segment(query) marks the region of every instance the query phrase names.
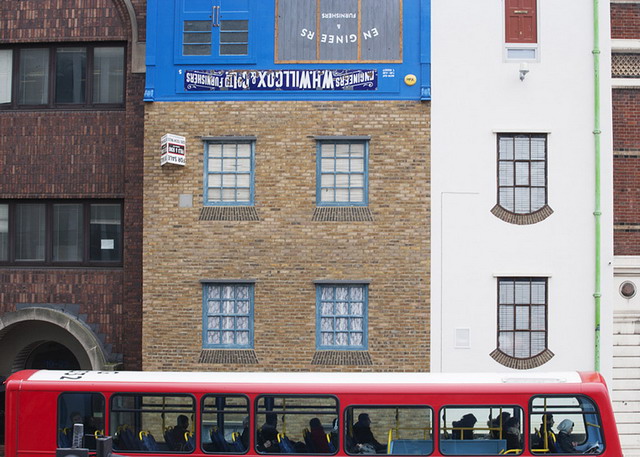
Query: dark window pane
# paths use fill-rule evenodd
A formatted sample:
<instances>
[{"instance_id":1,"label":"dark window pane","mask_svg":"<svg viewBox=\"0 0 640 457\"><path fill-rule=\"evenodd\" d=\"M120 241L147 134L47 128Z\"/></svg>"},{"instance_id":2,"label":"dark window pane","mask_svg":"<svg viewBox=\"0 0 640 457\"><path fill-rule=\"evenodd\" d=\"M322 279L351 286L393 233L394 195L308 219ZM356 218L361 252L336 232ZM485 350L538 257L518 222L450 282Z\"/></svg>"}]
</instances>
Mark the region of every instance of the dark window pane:
<instances>
[{"instance_id":1,"label":"dark window pane","mask_svg":"<svg viewBox=\"0 0 640 457\"><path fill-rule=\"evenodd\" d=\"M82 261L82 242L83 238L82 221L82 204L57 204L53 206L53 261Z\"/></svg>"},{"instance_id":2,"label":"dark window pane","mask_svg":"<svg viewBox=\"0 0 640 457\"><path fill-rule=\"evenodd\" d=\"M95 48L94 53L93 88L93 99L94 103L101 103L118 104L123 103L124 91L124 48L120 47Z\"/></svg>"},{"instance_id":3,"label":"dark window pane","mask_svg":"<svg viewBox=\"0 0 640 457\"><path fill-rule=\"evenodd\" d=\"M61 48L56 50L56 103L68 103L79 104L85 102L86 79L86 48Z\"/></svg>"},{"instance_id":4,"label":"dark window pane","mask_svg":"<svg viewBox=\"0 0 640 457\"><path fill-rule=\"evenodd\" d=\"M92 204L90 211L90 261L120 261L122 249L121 244L122 235L121 212L121 206L118 204Z\"/></svg>"},{"instance_id":5,"label":"dark window pane","mask_svg":"<svg viewBox=\"0 0 640 457\"><path fill-rule=\"evenodd\" d=\"M16 207L16 260L27 261L45 261L45 204L18 204Z\"/></svg>"},{"instance_id":6,"label":"dark window pane","mask_svg":"<svg viewBox=\"0 0 640 457\"><path fill-rule=\"evenodd\" d=\"M0 260L8 260L8 204L1 204L0 207Z\"/></svg>"},{"instance_id":7,"label":"dark window pane","mask_svg":"<svg viewBox=\"0 0 640 457\"><path fill-rule=\"evenodd\" d=\"M80 447L85 447L91 449L96 449L96 434L103 435L104 431L105 401L101 394L93 393L66 393L60 395L59 399L58 414L58 447L70 448L72 444L73 432L74 424L83 424L83 430L82 443Z\"/></svg>"},{"instance_id":8,"label":"dark window pane","mask_svg":"<svg viewBox=\"0 0 640 457\"><path fill-rule=\"evenodd\" d=\"M20 65L18 78L19 80L18 103L24 105L37 105L46 104L48 99L49 49L23 49L20 53Z\"/></svg>"},{"instance_id":9,"label":"dark window pane","mask_svg":"<svg viewBox=\"0 0 640 457\"><path fill-rule=\"evenodd\" d=\"M225 44L220 46L220 55L247 55L248 51L248 46L245 44Z\"/></svg>"}]
</instances>

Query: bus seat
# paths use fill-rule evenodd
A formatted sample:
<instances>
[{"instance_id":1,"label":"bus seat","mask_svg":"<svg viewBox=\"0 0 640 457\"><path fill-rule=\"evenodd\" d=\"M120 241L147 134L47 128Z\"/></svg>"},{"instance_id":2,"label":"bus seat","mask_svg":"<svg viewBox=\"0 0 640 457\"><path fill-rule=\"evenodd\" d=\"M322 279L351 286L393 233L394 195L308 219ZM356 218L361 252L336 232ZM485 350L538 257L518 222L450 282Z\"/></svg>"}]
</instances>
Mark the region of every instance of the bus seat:
<instances>
[{"instance_id":1,"label":"bus seat","mask_svg":"<svg viewBox=\"0 0 640 457\"><path fill-rule=\"evenodd\" d=\"M59 447L64 448L70 448L72 445L72 430L69 428L63 428L65 429L60 429L58 432L58 443Z\"/></svg>"},{"instance_id":2,"label":"bus seat","mask_svg":"<svg viewBox=\"0 0 640 457\"><path fill-rule=\"evenodd\" d=\"M442 453L457 455L498 455L506 450L506 440L478 439L476 440L444 440L440 441L440 449Z\"/></svg>"},{"instance_id":3,"label":"bus seat","mask_svg":"<svg viewBox=\"0 0 640 457\"><path fill-rule=\"evenodd\" d=\"M164 432L164 437L165 441L168 446L169 450L180 450L182 443L177 442L174 436L173 429L173 427L167 427Z\"/></svg>"},{"instance_id":4,"label":"bus seat","mask_svg":"<svg viewBox=\"0 0 640 457\"><path fill-rule=\"evenodd\" d=\"M231 451L231 450L222 433L218 429L217 427L212 427L210 433L211 441L213 444L215 451L222 452L227 452Z\"/></svg>"},{"instance_id":5,"label":"bus seat","mask_svg":"<svg viewBox=\"0 0 640 457\"><path fill-rule=\"evenodd\" d=\"M131 428L127 425L122 425L124 426L119 427L116 433L118 440L118 450L142 450L141 442L136 438Z\"/></svg>"},{"instance_id":6,"label":"bus seat","mask_svg":"<svg viewBox=\"0 0 640 457\"><path fill-rule=\"evenodd\" d=\"M303 434L304 441L307 447L308 452L312 453L316 452L312 441L310 432L308 428L304 428L303 431L302 436Z\"/></svg>"},{"instance_id":7,"label":"bus seat","mask_svg":"<svg viewBox=\"0 0 640 457\"><path fill-rule=\"evenodd\" d=\"M281 433L278 436L279 445L281 453L284 453L291 454L295 453L295 449L288 437Z\"/></svg>"},{"instance_id":8,"label":"bus seat","mask_svg":"<svg viewBox=\"0 0 640 457\"><path fill-rule=\"evenodd\" d=\"M157 443L155 439L152 434L148 431L142 431L139 433L139 437L141 444L143 450L151 451L155 451L159 450Z\"/></svg>"},{"instance_id":9,"label":"bus seat","mask_svg":"<svg viewBox=\"0 0 640 457\"><path fill-rule=\"evenodd\" d=\"M391 441L388 454L415 455L427 455L433 453L433 440L419 440L400 439Z\"/></svg>"}]
</instances>

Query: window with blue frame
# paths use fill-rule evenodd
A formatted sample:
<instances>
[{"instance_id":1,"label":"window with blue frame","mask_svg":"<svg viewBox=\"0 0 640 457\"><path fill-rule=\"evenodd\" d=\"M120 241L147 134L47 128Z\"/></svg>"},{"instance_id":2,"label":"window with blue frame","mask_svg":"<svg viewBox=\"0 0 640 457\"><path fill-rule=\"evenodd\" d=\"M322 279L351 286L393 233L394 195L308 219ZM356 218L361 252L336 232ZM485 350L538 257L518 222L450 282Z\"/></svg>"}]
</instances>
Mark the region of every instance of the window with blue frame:
<instances>
[{"instance_id":1,"label":"window with blue frame","mask_svg":"<svg viewBox=\"0 0 640 457\"><path fill-rule=\"evenodd\" d=\"M226 61L233 62L245 62L250 61L251 52L250 37L250 14L248 0L179 0L179 7L180 20L177 21L176 42L176 56L179 62L194 62L211 63L211 58L215 58L217 63Z\"/></svg>"},{"instance_id":2,"label":"window with blue frame","mask_svg":"<svg viewBox=\"0 0 640 457\"><path fill-rule=\"evenodd\" d=\"M229 348L242 349L253 348L253 318L254 285L243 283L203 283L203 348Z\"/></svg>"},{"instance_id":3,"label":"window with blue frame","mask_svg":"<svg viewBox=\"0 0 640 457\"><path fill-rule=\"evenodd\" d=\"M366 206L368 202L368 140L318 140L317 151L317 206Z\"/></svg>"},{"instance_id":4,"label":"window with blue frame","mask_svg":"<svg viewBox=\"0 0 640 457\"><path fill-rule=\"evenodd\" d=\"M368 345L367 319L368 297L368 286L364 284L320 284L316 285L317 318L316 345L319 350L366 350Z\"/></svg>"},{"instance_id":5,"label":"window with blue frame","mask_svg":"<svg viewBox=\"0 0 640 457\"><path fill-rule=\"evenodd\" d=\"M209 141L206 145L205 170L205 188L204 205L223 206L253 206L254 184L254 142L245 140L226 140L224 141Z\"/></svg>"}]
</instances>

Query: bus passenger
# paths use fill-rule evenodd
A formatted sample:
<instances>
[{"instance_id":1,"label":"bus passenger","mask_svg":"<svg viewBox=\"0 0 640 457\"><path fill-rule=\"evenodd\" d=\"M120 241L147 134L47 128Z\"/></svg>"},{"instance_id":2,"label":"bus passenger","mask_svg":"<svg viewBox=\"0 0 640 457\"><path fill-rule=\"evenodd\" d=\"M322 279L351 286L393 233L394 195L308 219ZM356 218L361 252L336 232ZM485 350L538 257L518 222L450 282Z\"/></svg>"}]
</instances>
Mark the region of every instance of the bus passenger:
<instances>
[{"instance_id":1,"label":"bus passenger","mask_svg":"<svg viewBox=\"0 0 640 457\"><path fill-rule=\"evenodd\" d=\"M240 442L241 442L244 449L246 451L249 447L250 434L249 427L249 416L245 416L243 420L243 430L240 437Z\"/></svg>"},{"instance_id":2,"label":"bus passenger","mask_svg":"<svg viewBox=\"0 0 640 457\"><path fill-rule=\"evenodd\" d=\"M186 434L189 430L188 431L189 423L189 418L185 415L179 415L176 420L176 424L167 436L168 440L168 444L171 450L177 451L184 450L184 447L187 441Z\"/></svg>"},{"instance_id":3,"label":"bus passenger","mask_svg":"<svg viewBox=\"0 0 640 457\"><path fill-rule=\"evenodd\" d=\"M542 422L534 437L532 445L533 448L541 450L546 449L551 453L556 453L556 436L552 429L554 422L553 415L550 413L545 413L542 417Z\"/></svg>"},{"instance_id":4,"label":"bus passenger","mask_svg":"<svg viewBox=\"0 0 640 457\"><path fill-rule=\"evenodd\" d=\"M565 453L575 453L579 452L576 448L577 443L571 440L571 434L573 430L574 425L573 421L567 419L563 419L557 427L559 432L557 436L558 452Z\"/></svg>"},{"instance_id":5,"label":"bus passenger","mask_svg":"<svg viewBox=\"0 0 640 457\"><path fill-rule=\"evenodd\" d=\"M506 439L507 445L507 450L516 449L522 449L523 447L520 428L520 422L518 418L514 416L508 419L505 424L505 434L503 435Z\"/></svg>"},{"instance_id":6,"label":"bus passenger","mask_svg":"<svg viewBox=\"0 0 640 457\"><path fill-rule=\"evenodd\" d=\"M502 412L501 415L490 421L490 428L492 429L490 432L491 439L505 439L505 431L506 423L510 418L510 413L506 412Z\"/></svg>"},{"instance_id":7,"label":"bus passenger","mask_svg":"<svg viewBox=\"0 0 640 457\"><path fill-rule=\"evenodd\" d=\"M458 421L451 422L454 428L452 432L452 439L469 440L474 439L473 428L477 421L476 417L470 413L465 415Z\"/></svg>"},{"instance_id":8,"label":"bus passenger","mask_svg":"<svg viewBox=\"0 0 640 457\"><path fill-rule=\"evenodd\" d=\"M321 423L319 418L312 418L309 423L310 427L310 433L311 443L313 446L313 451L317 453L331 453L329 447L329 443L323 427Z\"/></svg>"},{"instance_id":9,"label":"bus passenger","mask_svg":"<svg viewBox=\"0 0 640 457\"><path fill-rule=\"evenodd\" d=\"M277 453L279 452L277 424L277 414L272 412L266 414L265 422L258 431L258 449L260 452Z\"/></svg>"},{"instance_id":10,"label":"bus passenger","mask_svg":"<svg viewBox=\"0 0 640 457\"><path fill-rule=\"evenodd\" d=\"M362 450L367 444L374 449L376 453L386 453L386 445L379 443L375 438L371 430L371 421L367 413L362 413L358 416L358 420L353 427L353 435L355 447Z\"/></svg>"}]
</instances>

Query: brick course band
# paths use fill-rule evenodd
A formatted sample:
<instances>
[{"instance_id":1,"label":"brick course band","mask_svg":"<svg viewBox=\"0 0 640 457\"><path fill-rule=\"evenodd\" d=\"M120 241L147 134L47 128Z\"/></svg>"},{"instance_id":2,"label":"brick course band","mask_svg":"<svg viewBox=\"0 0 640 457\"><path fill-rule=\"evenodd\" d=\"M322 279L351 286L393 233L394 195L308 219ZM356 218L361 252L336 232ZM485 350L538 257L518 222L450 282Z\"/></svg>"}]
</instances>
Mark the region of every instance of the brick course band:
<instances>
[{"instance_id":1,"label":"brick course band","mask_svg":"<svg viewBox=\"0 0 640 457\"><path fill-rule=\"evenodd\" d=\"M543 206L540 210L530 214L515 214L505 210L501 206L497 205L492 208L491 213L505 222L517 225L531 225L542 221L549 217L554 211L547 205Z\"/></svg>"},{"instance_id":2,"label":"brick course band","mask_svg":"<svg viewBox=\"0 0 640 457\"><path fill-rule=\"evenodd\" d=\"M345 221L349 222L368 221L373 221L373 215L368 207L317 207L314 211L312 219L314 221L329 222L340 222Z\"/></svg>"},{"instance_id":3,"label":"brick course band","mask_svg":"<svg viewBox=\"0 0 640 457\"><path fill-rule=\"evenodd\" d=\"M535 368L543 365L553 358L555 354L551 350L546 349L541 353L536 356L529 359L519 359L507 355L498 349L496 349L489 354L492 358L502 365L513 369L524 370Z\"/></svg>"},{"instance_id":4,"label":"brick course band","mask_svg":"<svg viewBox=\"0 0 640 457\"><path fill-rule=\"evenodd\" d=\"M200 355L198 363L209 364L232 364L251 365L260 363L259 362L254 350L203 350Z\"/></svg>"},{"instance_id":5,"label":"brick course band","mask_svg":"<svg viewBox=\"0 0 640 457\"><path fill-rule=\"evenodd\" d=\"M254 207L243 207L240 206L236 207L203 207L200 213L199 220L204 221L259 221L260 219L257 212Z\"/></svg>"},{"instance_id":6,"label":"brick course band","mask_svg":"<svg viewBox=\"0 0 640 457\"><path fill-rule=\"evenodd\" d=\"M374 365L368 352L362 351L319 351L314 354L312 361L312 365Z\"/></svg>"}]
</instances>

